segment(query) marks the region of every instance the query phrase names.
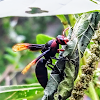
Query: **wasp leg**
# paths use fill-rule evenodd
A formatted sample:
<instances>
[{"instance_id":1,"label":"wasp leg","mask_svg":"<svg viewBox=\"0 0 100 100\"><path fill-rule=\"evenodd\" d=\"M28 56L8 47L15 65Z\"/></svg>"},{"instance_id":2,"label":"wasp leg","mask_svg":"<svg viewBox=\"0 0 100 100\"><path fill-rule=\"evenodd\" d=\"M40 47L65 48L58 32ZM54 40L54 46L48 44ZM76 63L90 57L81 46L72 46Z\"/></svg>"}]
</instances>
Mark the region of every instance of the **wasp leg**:
<instances>
[{"instance_id":1,"label":"wasp leg","mask_svg":"<svg viewBox=\"0 0 100 100\"><path fill-rule=\"evenodd\" d=\"M57 49L57 53L59 53L61 51L65 51L65 49Z\"/></svg>"},{"instance_id":2,"label":"wasp leg","mask_svg":"<svg viewBox=\"0 0 100 100\"><path fill-rule=\"evenodd\" d=\"M47 66L53 70L54 70L54 68L52 68L56 65L52 64L52 59L51 58L47 61L46 65L47 63ZM52 65L53 67L51 67Z\"/></svg>"},{"instance_id":3,"label":"wasp leg","mask_svg":"<svg viewBox=\"0 0 100 100\"><path fill-rule=\"evenodd\" d=\"M51 57L52 59L59 60L59 59L54 56L55 57Z\"/></svg>"},{"instance_id":4,"label":"wasp leg","mask_svg":"<svg viewBox=\"0 0 100 100\"><path fill-rule=\"evenodd\" d=\"M47 66L53 70L55 69L49 65L51 65L51 64L47 62Z\"/></svg>"}]
</instances>

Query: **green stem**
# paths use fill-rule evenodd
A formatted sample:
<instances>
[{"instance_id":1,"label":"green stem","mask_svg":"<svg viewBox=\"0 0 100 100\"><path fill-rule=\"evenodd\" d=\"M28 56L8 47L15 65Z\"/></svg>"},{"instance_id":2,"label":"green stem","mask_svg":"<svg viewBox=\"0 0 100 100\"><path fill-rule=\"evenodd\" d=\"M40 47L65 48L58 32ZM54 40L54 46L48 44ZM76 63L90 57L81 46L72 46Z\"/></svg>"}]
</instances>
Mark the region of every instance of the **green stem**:
<instances>
[{"instance_id":1,"label":"green stem","mask_svg":"<svg viewBox=\"0 0 100 100\"><path fill-rule=\"evenodd\" d=\"M98 94L97 96L95 89L94 90L94 86L92 82L90 82L89 85L89 90L88 88L90 96L92 100L99 100Z\"/></svg>"},{"instance_id":2,"label":"green stem","mask_svg":"<svg viewBox=\"0 0 100 100\"><path fill-rule=\"evenodd\" d=\"M82 58L82 64L85 65L86 65L86 59L85 54Z\"/></svg>"},{"instance_id":3,"label":"green stem","mask_svg":"<svg viewBox=\"0 0 100 100\"><path fill-rule=\"evenodd\" d=\"M66 17L63 15L56 15L59 19L63 25L63 26L65 30L68 26L68 23ZM66 31L67 36L68 34L68 32Z\"/></svg>"}]
</instances>

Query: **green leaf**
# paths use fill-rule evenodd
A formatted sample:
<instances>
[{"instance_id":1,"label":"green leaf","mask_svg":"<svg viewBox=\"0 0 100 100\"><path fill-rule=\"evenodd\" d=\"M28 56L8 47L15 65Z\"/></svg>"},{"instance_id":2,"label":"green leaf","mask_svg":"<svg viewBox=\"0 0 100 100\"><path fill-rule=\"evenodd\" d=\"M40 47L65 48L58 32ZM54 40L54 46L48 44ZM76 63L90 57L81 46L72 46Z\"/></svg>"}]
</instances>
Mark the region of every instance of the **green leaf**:
<instances>
[{"instance_id":1,"label":"green leaf","mask_svg":"<svg viewBox=\"0 0 100 100\"><path fill-rule=\"evenodd\" d=\"M100 87L96 87L95 89L97 94L98 94L98 95L100 99Z\"/></svg>"},{"instance_id":2,"label":"green leaf","mask_svg":"<svg viewBox=\"0 0 100 100\"><path fill-rule=\"evenodd\" d=\"M14 57L10 56L12 55L6 54L5 53L4 58L7 59L10 63L14 64L15 62Z\"/></svg>"},{"instance_id":3,"label":"green leaf","mask_svg":"<svg viewBox=\"0 0 100 100\"><path fill-rule=\"evenodd\" d=\"M16 99L20 100L24 99L32 97L31 98L35 97L34 98L38 96L40 96L41 91L43 91L43 89L40 85L36 83L37 84L25 85L20 85L6 86L1 86L0 89L0 100L18 100Z\"/></svg>"},{"instance_id":4,"label":"green leaf","mask_svg":"<svg viewBox=\"0 0 100 100\"><path fill-rule=\"evenodd\" d=\"M42 34L38 34L36 37L36 40L37 44L44 44L48 42L50 40L55 38Z\"/></svg>"},{"instance_id":5,"label":"green leaf","mask_svg":"<svg viewBox=\"0 0 100 100\"><path fill-rule=\"evenodd\" d=\"M11 48L6 48L6 50L4 50L14 57L18 56L17 55L16 51L15 53Z\"/></svg>"}]
</instances>

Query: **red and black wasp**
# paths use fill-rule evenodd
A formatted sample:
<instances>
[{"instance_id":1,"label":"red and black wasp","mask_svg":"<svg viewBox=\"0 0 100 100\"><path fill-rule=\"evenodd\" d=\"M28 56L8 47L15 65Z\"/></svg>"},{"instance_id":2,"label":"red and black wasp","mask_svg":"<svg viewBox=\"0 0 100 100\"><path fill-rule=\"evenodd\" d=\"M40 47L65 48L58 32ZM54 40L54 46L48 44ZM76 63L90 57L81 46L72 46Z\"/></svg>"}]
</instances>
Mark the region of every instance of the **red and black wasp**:
<instances>
[{"instance_id":1,"label":"red and black wasp","mask_svg":"<svg viewBox=\"0 0 100 100\"><path fill-rule=\"evenodd\" d=\"M55 55L57 55L55 54L60 52L58 51L64 51L64 49L59 49L59 44L63 45L67 45L68 40L69 41L65 36L64 34L66 33L64 32L70 28L66 28L63 32L63 34L61 35L59 35L55 38L57 39L53 39L49 41L45 44L34 44L24 43L20 43L16 44L12 47L13 51L21 51L27 49L32 50L30 51L34 51L41 50L42 54L38 57L32 61L23 69L22 74L24 74L29 70L31 66L36 64L37 62L36 69L35 68L36 75L38 80L42 87L43 86L45 89L48 80L47 69L45 66L47 63L47 65L50 64L52 65L52 58L55 58L56 59ZM44 55L44 59L42 58Z\"/></svg>"}]
</instances>

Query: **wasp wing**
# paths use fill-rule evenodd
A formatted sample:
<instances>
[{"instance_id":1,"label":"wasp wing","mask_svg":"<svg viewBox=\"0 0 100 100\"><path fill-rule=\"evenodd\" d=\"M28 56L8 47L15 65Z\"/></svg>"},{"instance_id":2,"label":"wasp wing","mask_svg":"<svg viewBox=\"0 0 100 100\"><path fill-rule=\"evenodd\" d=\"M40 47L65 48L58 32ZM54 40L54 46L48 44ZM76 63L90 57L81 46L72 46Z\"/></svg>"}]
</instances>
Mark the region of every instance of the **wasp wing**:
<instances>
[{"instance_id":1,"label":"wasp wing","mask_svg":"<svg viewBox=\"0 0 100 100\"><path fill-rule=\"evenodd\" d=\"M16 52L16 51L20 51L28 49L32 51L34 51L41 50L44 46L44 44L36 44L24 43L17 43L19 44L15 44L12 48L12 50Z\"/></svg>"},{"instance_id":2,"label":"wasp wing","mask_svg":"<svg viewBox=\"0 0 100 100\"><path fill-rule=\"evenodd\" d=\"M23 69L22 74L24 74L30 69L32 65L35 65L38 60L39 62L39 59L43 57L43 56L49 52L50 52L50 49L49 49L44 52L38 57L32 61Z\"/></svg>"}]
</instances>

